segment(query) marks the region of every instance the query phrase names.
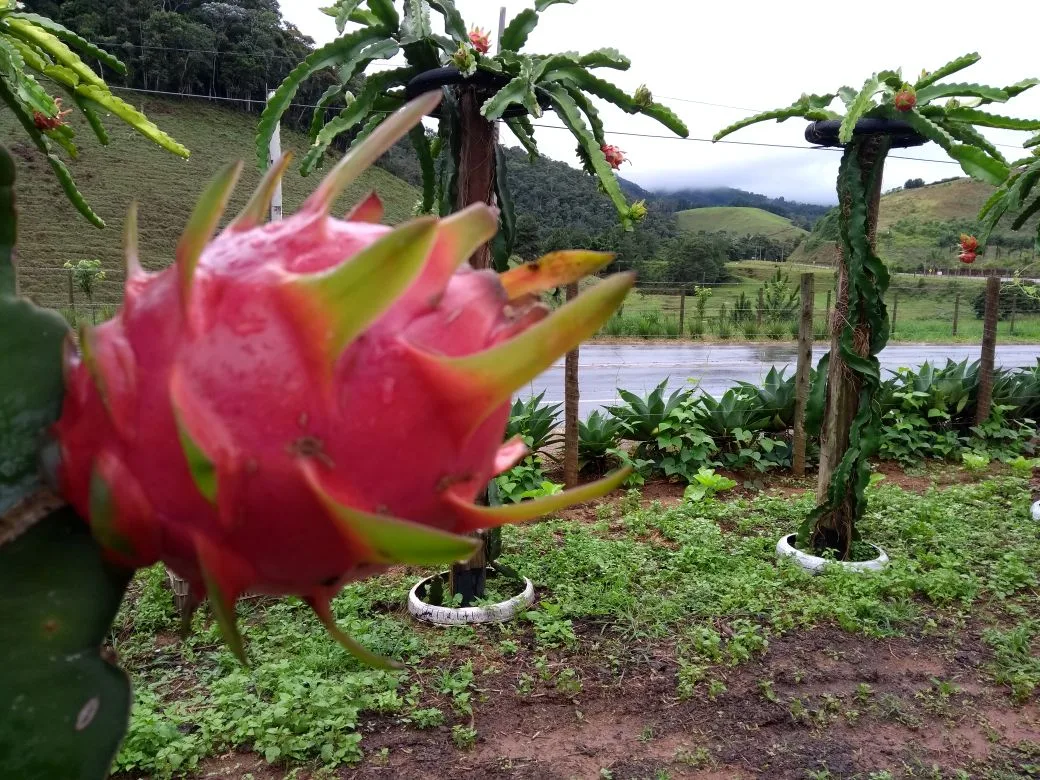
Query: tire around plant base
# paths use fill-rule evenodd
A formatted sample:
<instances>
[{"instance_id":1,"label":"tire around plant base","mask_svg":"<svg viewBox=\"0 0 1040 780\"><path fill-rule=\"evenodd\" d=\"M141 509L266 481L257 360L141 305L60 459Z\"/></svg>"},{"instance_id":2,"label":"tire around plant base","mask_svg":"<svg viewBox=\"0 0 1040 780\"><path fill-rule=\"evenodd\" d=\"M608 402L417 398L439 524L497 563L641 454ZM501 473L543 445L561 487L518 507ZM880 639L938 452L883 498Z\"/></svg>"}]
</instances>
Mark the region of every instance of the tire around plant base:
<instances>
[{"instance_id":1,"label":"tire around plant base","mask_svg":"<svg viewBox=\"0 0 1040 780\"><path fill-rule=\"evenodd\" d=\"M837 561L808 554L794 547L792 543L797 534L788 534L779 540L776 547L777 558L790 557L800 567L814 574L820 574L826 566L836 566L853 571L880 571L888 564L889 558L883 549L875 545L870 545L880 554L875 559L864 561Z\"/></svg>"},{"instance_id":2,"label":"tire around plant base","mask_svg":"<svg viewBox=\"0 0 1040 780\"><path fill-rule=\"evenodd\" d=\"M928 139L916 132L910 124L901 120L877 119L862 119L857 122L853 132L854 136L873 135L888 135L891 140L891 148L905 148L919 146L927 143ZM806 127L805 138L809 143L820 146L837 147L845 146L839 140L840 120L820 120L811 123Z\"/></svg>"},{"instance_id":3,"label":"tire around plant base","mask_svg":"<svg viewBox=\"0 0 1040 780\"><path fill-rule=\"evenodd\" d=\"M505 601L486 606L454 608L437 606L425 603L418 596L418 590L438 576L447 577L447 571L419 581L410 591L408 597L408 611L418 620L444 626L504 622L510 620L519 612L533 603L535 599L534 585L528 578L524 578L524 591Z\"/></svg>"},{"instance_id":4,"label":"tire around plant base","mask_svg":"<svg viewBox=\"0 0 1040 780\"><path fill-rule=\"evenodd\" d=\"M464 76L457 68L449 66L426 71L417 75L408 82L405 89L405 98L410 100L432 91L437 91L446 86L467 85L486 91L489 98L512 80L508 76L478 69L474 75L469 77ZM512 118L528 115L527 109L523 105L515 104L508 107L503 114L503 118ZM537 96L540 107L544 110L549 110L551 106L548 97L539 91ZM430 116L439 116L439 107L431 112Z\"/></svg>"}]
</instances>

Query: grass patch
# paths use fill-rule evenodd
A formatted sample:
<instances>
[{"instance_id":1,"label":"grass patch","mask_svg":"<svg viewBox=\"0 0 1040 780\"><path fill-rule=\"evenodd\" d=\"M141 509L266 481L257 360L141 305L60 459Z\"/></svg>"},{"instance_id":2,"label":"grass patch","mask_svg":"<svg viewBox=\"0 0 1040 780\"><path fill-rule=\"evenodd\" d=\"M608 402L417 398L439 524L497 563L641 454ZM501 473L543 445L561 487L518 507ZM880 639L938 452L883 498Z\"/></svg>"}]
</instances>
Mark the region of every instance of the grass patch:
<instances>
[{"instance_id":1,"label":"grass patch","mask_svg":"<svg viewBox=\"0 0 1040 780\"><path fill-rule=\"evenodd\" d=\"M633 291L625 301L622 314L614 316L600 332L599 336L794 342L797 337L797 319L773 320L766 311L760 324L754 309L759 288L780 269L797 288L800 273L813 273L815 277L814 315L814 336L821 341L830 337L825 333L828 311L828 291L834 287L835 276L832 268L788 262L780 264L768 261L738 261L726 265L737 281L714 286L705 306L703 320L699 320L694 297L690 293L685 298L684 335L678 332L680 297L675 290L663 286ZM926 276L896 273L885 298L890 318L895 314L895 327L889 343L915 342L979 344L982 337L982 320L976 317L972 304L973 297L985 288L985 279ZM998 323L998 343L1035 343L1040 340L1040 315L1017 314L1013 328L1008 317ZM732 321L732 314L741 297L751 301L753 319L737 323ZM957 334L952 333L955 309L958 321ZM724 324L719 322L723 314L730 319ZM832 291L829 302L833 308L835 297Z\"/></svg>"},{"instance_id":2,"label":"grass patch","mask_svg":"<svg viewBox=\"0 0 1040 780\"><path fill-rule=\"evenodd\" d=\"M125 267L121 245L121 227L131 200L139 204L140 253L143 265L152 270L172 264L175 246L199 195L210 178L226 163L240 158L246 164L224 220L228 221L241 208L260 179L254 149L257 115L197 100L160 99L134 94L132 103L192 151L187 162L154 146L124 124L108 122L112 144L105 148L91 140L81 157L68 165L91 206L109 224L107 230L98 230L87 223L67 201L42 157L23 139L9 145L17 168L16 192L19 211L19 277L22 293L45 307L69 307L68 273L61 268L65 260L100 259L106 276L94 296L97 306L121 302ZM374 167L361 175L338 200L332 213L340 215L374 189L383 200L388 221L397 223L409 217L418 195L414 188L383 170ZM283 187L284 214L292 214L320 181L320 173L303 179L294 165L285 177ZM298 161L309 146L306 136L283 128L282 149L295 152ZM0 129L7 138L22 138L22 132L9 112L0 117ZM81 137L93 135L78 113L70 117L71 123ZM77 289L75 299L80 315L89 317L86 298Z\"/></svg>"},{"instance_id":3,"label":"grass patch","mask_svg":"<svg viewBox=\"0 0 1040 780\"><path fill-rule=\"evenodd\" d=\"M788 218L755 207L703 207L676 212L676 217L679 230L690 233L723 231L739 235L756 234L768 235L782 240L807 235L808 231L793 224Z\"/></svg>"},{"instance_id":4,"label":"grass patch","mask_svg":"<svg viewBox=\"0 0 1040 780\"><path fill-rule=\"evenodd\" d=\"M630 663L626 659L663 647L677 665L676 698L725 696L729 671L763 655L773 640L798 629L826 623L872 637L891 637L975 615L990 622L994 677L1018 698L1029 697L1040 675L1031 643L1038 628L1027 618L1040 567L1040 544L1027 511L1031 498L1026 479L1003 477L916 494L883 484L870 488L870 505L861 527L865 539L883 546L893 558L888 570L867 576L834 570L815 577L773 556L777 538L792 531L814 502L809 494L641 507L635 492L601 508L590 522L554 520L504 531L505 561L541 587L541 604L523 620L502 626L431 629L411 622L402 607L407 590L423 573L405 569L347 587L333 604L343 628L374 651L405 661L404 672L366 669L333 642L299 599L249 599L238 606L252 668L242 669L221 642L205 610L195 617L195 631L184 646L173 639L174 609L160 567L141 572L115 626L115 645L134 681L136 708L116 769L162 778L193 769L207 756L248 749L281 766L337 766L364 758L363 724L375 720L423 729L443 725L456 749L469 749L482 726L474 714L489 697L483 679L504 662L523 670L514 681L518 697L548 686L560 696L575 696L589 685L588 663L609 679ZM756 695L768 701L775 688L763 684Z\"/></svg>"}]
</instances>

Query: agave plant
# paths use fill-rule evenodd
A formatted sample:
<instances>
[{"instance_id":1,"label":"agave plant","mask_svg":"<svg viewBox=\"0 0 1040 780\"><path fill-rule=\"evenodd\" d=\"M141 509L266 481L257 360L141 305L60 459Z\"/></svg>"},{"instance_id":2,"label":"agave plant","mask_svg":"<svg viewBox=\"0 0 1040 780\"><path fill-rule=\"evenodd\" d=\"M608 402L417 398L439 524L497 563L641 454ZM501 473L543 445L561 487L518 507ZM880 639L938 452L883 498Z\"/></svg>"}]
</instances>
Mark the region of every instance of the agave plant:
<instances>
[{"instance_id":1,"label":"agave plant","mask_svg":"<svg viewBox=\"0 0 1040 780\"><path fill-rule=\"evenodd\" d=\"M315 108L310 129L312 144L300 168L305 175L317 167L333 142L345 134L354 133L352 144L360 143L415 91L425 89L416 79L447 67L454 69L441 80L453 83L438 114L440 131L433 140L419 126L409 135L421 165L423 180L423 211L445 214L475 201L466 180L474 154L489 163L487 148L495 142L491 122L502 119L533 158L538 152L530 116L537 117L549 106L575 137L581 161L611 199L626 229L646 215L644 203L629 204L614 174L624 155L607 141L593 97L608 101L630 114L648 115L684 138L689 131L674 113L656 101L644 86L631 96L592 72L597 69L628 70L631 62L615 49L602 49L585 54L535 54L524 51L529 37L540 21L540 13L554 4L575 0L536 0L534 8L521 10L505 27L498 51L492 55L486 34L469 29L452 0L403 0L399 7L393 0L339 0L324 11L335 18L340 37L309 55L277 88L262 116L257 134L257 155L261 167L266 166L269 139L302 82L322 70L333 69L340 83L328 88ZM476 197L485 198L494 190L501 210L502 240L494 247L496 265L502 270L511 252L514 220L503 155L487 169ZM403 53L404 65L368 72L370 66L384 64ZM364 86L354 95L347 86L360 75L365 75ZM339 110L334 119L324 121L328 110ZM440 81L427 86L440 89Z\"/></svg>"},{"instance_id":2,"label":"agave plant","mask_svg":"<svg viewBox=\"0 0 1040 780\"><path fill-rule=\"evenodd\" d=\"M578 426L579 430L578 450L581 468L592 466L598 473L605 469L611 450L617 447L619 441L625 434L625 426L619 419L607 415L595 409L585 420L579 420Z\"/></svg>"},{"instance_id":3,"label":"agave plant","mask_svg":"<svg viewBox=\"0 0 1040 780\"><path fill-rule=\"evenodd\" d=\"M110 112L156 144L182 157L188 158L189 151L159 128L134 107L112 94L105 82L81 57L94 60L121 74L126 74L125 65L115 57L70 30L46 17L22 11L16 0L0 0L0 98L12 113L55 173L66 195L79 212L95 226L104 227L105 223L89 206L55 147L61 147L72 159L78 155L74 129L66 122L71 109L62 108L62 99L53 97L33 74L44 77L59 88L83 115L100 143L106 146L110 139L99 115Z\"/></svg>"},{"instance_id":4,"label":"agave plant","mask_svg":"<svg viewBox=\"0 0 1040 780\"><path fill-rule=\"evenodd\" d=\"M746 395L757 396L761 411L769 414L769 421L765 428L772 431L785 431L792 427L793 423L795 403L795 376L785 377L786 367L777 372L775 366L770 368L760 385L739 380L738 385Z\"/></svg>"},{"instance_id":5,"label":"agave plant","mask_svg":"<svg viewBox=\"0 0 1040 780\"><path fill-rule=\"evenodd\" d=\"M789 106L748 117L718 132L716 141L741 128L767 120L784 121L797 116L818 123L808 128L806 138L845 147L838 175L840 264L830 352L820 362L819 375L828 375L824 393L824 409L817 507L800 527L799 545L832 549L846 558L857 535L856 524L865 509L864 492L870 478L869 457L877 451L882 414L875 397L882 382L877 355L889 339L889 320L884 299L890 273L876 253L877 212L885 157L891 148L934 141L971 176L996 187L1008 180L1010 167L1000 150L977 129L981 127L1029 131L1040 130L1040 120L1014 118L984 110L980 107L1005 102L1040 82L1030 78L1002 88L978 84L943 81L980 60L978 53L957 58L933 72L923 72L911 84L897 69L873 73L858 90L844 85L833 94L803 95ZM843 114L831 108L837 98L844 108Z\"/></svg>"},{"instance_id":6,"label":"agave plant","mask_svg":"<svg viewBox=\"0 0 1040 780\"><path fill-rule=\"evenodd\" d=\"M728 389L717 399L706 393L699 396L693 410L693 419L718 443L733 439L736 432L751 432L763 430L769 425L772 417L772 409L766 407L760 395L741 387Z\"/></svg>"},{"instance_id":7,"label":"agave plant","mask_svg":"<svg viewBox=\"0 0 1040 780\"><path fill-rule=\"evenodd\" d=\"M506 428L505 435L506 440L521 437L532 454L542 454L555 459L547 450L559 444L562 440L562 434L558 431L561 403L551 404L543 403L545 391L526 400L518 398L513 402Z\"/></svg>"},{"instance_id":8,"label":"agave plant","mask_svg":"<svg viewBox=\"0 0 1040 780\"><path fill-rule=\"evenodd\" d=\"M669 379L666 378L644 398L634 393L618 388L617 392L625 404L607 407L607 411L622 424L625 432L625 438L642 443L655 441L660 424L676 409L689 402L693 392L686 388L678 388L665 400L664 393Z\"/></svg>"},{"instance_id":9,"label":"agave plant","mask_svg":"<svg viewBox=\"0 0 1040 780\"><path fill-rule=\"evenodd\" d=\"M1040 357L1034 366L1015 370L1000 369L994 373L992 398L993 404L1010 407L1008 416L1017 419L1040 419Z\"/></svg>"}]
</instances>

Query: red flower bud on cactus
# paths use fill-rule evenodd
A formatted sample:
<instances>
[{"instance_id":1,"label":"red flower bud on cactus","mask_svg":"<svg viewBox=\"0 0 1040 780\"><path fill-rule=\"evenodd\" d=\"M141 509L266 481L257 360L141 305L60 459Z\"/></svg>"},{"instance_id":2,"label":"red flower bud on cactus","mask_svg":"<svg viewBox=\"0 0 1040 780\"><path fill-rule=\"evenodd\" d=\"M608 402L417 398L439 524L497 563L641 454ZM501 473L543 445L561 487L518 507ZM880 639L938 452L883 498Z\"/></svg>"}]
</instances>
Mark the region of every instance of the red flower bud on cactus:
<instances>
[{"instance_id":1,"label":"red flower bud on cactus","mask_svg":"<svg viewBox=\"0 0 1040 780\"><path fill-rule=\"evenodd\" d=\"M622 163L627 161L625 153L616 146L607 144L601 147L601 149L606 158L607 163L615 170L619 169Z\"/></svg>"},{"instance_id":2,"label":"red flower bud on cactus","mask_svg":"<svg viewBox=\"0 0 1040 780\"><path fill-rule=\"evenodd\" d=\"M900 91L895 95L894 102L896 109L902 112L907 112L913 109L917 103L916 92L913 87L909 86L908 84L904 84Z\"/></svg>"},{"instance_id":3,"label":"red flower bud on cactus","mask_svg":"<svg viewBox=\"0 0 1040 780\"><path fill-rule=\"evenodd\" d=\"M966 234L961 234L959 241L961 251L965 253L974 253L977 251L979 244L978 239L974 236Z\"/></svg>"},{"instance_id":4,"label":"red flower bud on cactus","mask_svg":"<svg viewBox=\"0 0 1040 780\"><path fill-rule=\"evenodd\" d=\"M957 256L962 263L967 264L972 264L976 259L976 252L966 251Z\"/></svg>"},{"instance_id":5,"label":"red flower bud on cactus","mask_svg":"<svg viewBox=\"0 0 1040 780\"><path fill-rule=\"evenodd\" d=\"M55 116L50 116L38 111L33 111L33 119L35 127L42 132L46 132L65 125L66 124L65 117L71 113L71 109L61 110L61 98L56 98L55 103L57 110Z\"/></svg>"},{"instance_id":6,"label":"red flower bud on cactus","mask_svg":"<svg viewBox=\"0 0 1040 780\"><path fill-rule=\"evenodd\" d=\"M476 51L482 54L487 54L490 49L490 44L489 33L476 26L469 33L469 38L472 45Z\"/></svg>"}]
</instances>

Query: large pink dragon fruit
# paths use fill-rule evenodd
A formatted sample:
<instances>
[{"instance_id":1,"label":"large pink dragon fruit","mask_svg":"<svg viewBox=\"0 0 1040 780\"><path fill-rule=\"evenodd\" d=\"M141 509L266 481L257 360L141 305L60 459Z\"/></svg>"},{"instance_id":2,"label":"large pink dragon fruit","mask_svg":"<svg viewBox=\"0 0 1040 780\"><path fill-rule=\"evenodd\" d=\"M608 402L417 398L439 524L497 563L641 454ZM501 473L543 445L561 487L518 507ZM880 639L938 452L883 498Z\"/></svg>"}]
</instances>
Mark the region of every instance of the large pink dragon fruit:
<instances>
[{"instance_id":1,"label":"large pink dragon fruit","mask_svg":"<svg viewBox=\"0 0 1040 780\"><path fill-rule=\"evenodd\" d=\"M501 443L511 394L596 330L622 301L633 280L627 275L611 276L550 315L536 293L575 280L608 262L610 255L564 251L501 275L469 268L467 258L497 230L495 210L480 204L444 219L422 216L394 229L377 224L383 209L373 195L342 221L327 212L343 188L436 106L439 96L424 96L399 111L342 160L293 218L261 225L287 159L272 168L241 214L212 238L241 166L226 168L204 192L176 250L176 264L156 274L144 273L137 259L135 212L130 210L125 237L128 270L123 308L115 319L79 333L78 349L70 341L65 359L67 393L56 433L61 449L60 487L115 561L136 567L161 560L209 599L231 648L245 658L234 618L234 602L244 591L302 595L347 649L375 660L334 626L328 602L343 584L396 564L441 565L468 557L477 542L465 532L523 520L602 495L621 483L624 473L547 498L504 507L480 507L473 503L491 476L511 467L526 453L520 440Z\"/></svg>"}]
</instances>

